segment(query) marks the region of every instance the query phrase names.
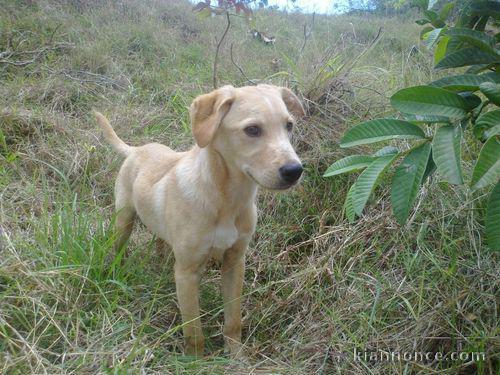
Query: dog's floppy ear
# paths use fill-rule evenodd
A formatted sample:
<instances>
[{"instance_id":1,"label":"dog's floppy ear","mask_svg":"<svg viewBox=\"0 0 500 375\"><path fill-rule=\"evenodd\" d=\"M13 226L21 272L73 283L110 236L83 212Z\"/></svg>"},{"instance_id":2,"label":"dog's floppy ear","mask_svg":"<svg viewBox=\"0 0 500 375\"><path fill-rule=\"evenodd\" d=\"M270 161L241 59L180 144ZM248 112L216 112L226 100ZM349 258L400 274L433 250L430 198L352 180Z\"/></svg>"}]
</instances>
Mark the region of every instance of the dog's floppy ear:
<instances>
[{"instance_id":1,"label":"dog's floppy ear","mask_svg":"<svg viewBox=\"0 0 500 375\"><path fill-rule=\"evenodd\" d=\"M192 132L196 142L200 148L206 147L212 140L218 128L224 117L228 112L234 100L234 88L231 86L225 86L221 88L213 91L211 93L198 96L193 102L190 107L190 116L192 127Z\"/></svg>"},{"instance_id":2,"label":"dog's floppy ear","mask_svg":"<svg viewBox=\"0 0 500 375\"><path fill-rule=\"evenodd\" d=\"M285 87L281 87L280 90L283 100L289 112L293 114L297 118L301 118L305 115L305 111L298 97L289 89Z\"/></svg>"}]
</instances>

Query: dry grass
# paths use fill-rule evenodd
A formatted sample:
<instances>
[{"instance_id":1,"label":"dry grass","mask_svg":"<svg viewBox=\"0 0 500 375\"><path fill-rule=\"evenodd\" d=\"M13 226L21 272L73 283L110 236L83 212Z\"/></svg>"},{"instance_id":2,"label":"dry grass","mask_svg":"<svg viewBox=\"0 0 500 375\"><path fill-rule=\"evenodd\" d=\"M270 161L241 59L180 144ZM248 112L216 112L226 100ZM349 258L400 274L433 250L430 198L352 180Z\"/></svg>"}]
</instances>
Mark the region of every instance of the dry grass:
<instances>
[{"instance_id":1,"label":"dry grass","mask_svg":"<svg viewBox=\"0 0 500 375\"><path fill-rule=\"evenodd\" d=\"M0 58L0 373L285 373L289 374L498 373L498 257L482 246L480 214L485 199L431 181L419 199L420 210L404 228L391 219L387 188L383 183L365 216L352 226L342 216L342 206L351 176L323 180L322 173L331 162L346 154L336 143L345 128L363 119L383 115L389 111L387 97L403 85L423 83L434 77L427 52L409 53L418 38L418 27L411 23L412 14L398 19L369 16L316 16L314 29L302 53L303 24L312 20L304 15L261 12L256 20L258 28L278 36L275 47L263 46L249 36L244 21L235 18L220 59L219 76L222 83L242 84L245 80L229 59L229 44L234 44L234 57L249 78L290 85L309 99L310 117L296 130L296 145L307 165L307 177L301 187L288 194L261 193L259 227L247 258L244 312L244 340L250 360L245 364L231 362L222 351L222 307L217 266L208 271L202 286L204 322L208 339L207 357L196 361L180 356L182 341L170 259L160 263L156 258L153 237L141 226L132 237L133 256L122 267L112 249L112 184L120 161L102 141L89 112L92 107L107 113L121 136L135 145L154 140L182 150L192 144L186 108L194 96L211 89L211 58L223 25L220 19L197 20L186 2L161 0L112 2L50 1L0 1L0 51L16 52ZM379 351L486 352L486 361L356 361L351 357L354 349ZM351 67L350 63L368 47L381 25L385 28L381 40ZM322 69L335 73L316 79Z\"/></svg>"}]
</instances>

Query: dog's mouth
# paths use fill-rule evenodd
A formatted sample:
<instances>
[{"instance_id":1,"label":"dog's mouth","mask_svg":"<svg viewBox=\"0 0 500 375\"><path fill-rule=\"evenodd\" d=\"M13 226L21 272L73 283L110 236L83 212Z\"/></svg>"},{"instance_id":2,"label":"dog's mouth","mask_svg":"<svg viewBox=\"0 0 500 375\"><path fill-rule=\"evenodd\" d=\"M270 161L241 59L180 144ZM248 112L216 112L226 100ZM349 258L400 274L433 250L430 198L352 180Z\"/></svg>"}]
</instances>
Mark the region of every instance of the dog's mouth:
<instances>
[{"instance_id":1,"label":"dog's mouth","mask_svg":"<svg viewBox=\"0 0 500 375\"><path fill-rule=\"evenodd\" d=\"M298 180L291 183L287 183L283 182L279 184L272 187L268 186L265 185L261 183L247 170L246 169L246 174L258 185L263 188L267 190L276 191L281 191L286 190L298 184L302 179L303 178L299 178Z\"/></svg>"}]
</instances>

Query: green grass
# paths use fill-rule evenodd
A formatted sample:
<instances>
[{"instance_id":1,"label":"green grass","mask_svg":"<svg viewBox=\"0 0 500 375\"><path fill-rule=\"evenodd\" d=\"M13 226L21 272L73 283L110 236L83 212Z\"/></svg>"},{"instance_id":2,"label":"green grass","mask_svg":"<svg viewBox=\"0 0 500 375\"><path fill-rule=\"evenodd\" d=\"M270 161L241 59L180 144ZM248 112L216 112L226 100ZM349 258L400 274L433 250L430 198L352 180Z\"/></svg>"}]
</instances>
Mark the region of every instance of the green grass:
<instances>
[{"instance_id":1,"label":"green grass","mask_svg":"<svg viewBox=\"0 0 500 375\"><path fill-rule=\"evenodd\" d=\"M201 285L203 318L207 342L207 357L197 360L182 356L181 322L176 304L172 257L156 254L154 237L139 224L130 241L131 257L122 262L122 254L113 253L113 182L121 161L104 143L89 111L94 108L107 114L121 138L137 146L154 140L183 151L192 144L187 108L194 97L211 89L212 62L216 41L224 26L221 18L197 19L186 2L165 0L112 2L50 1L0 1L0 51L17 51L8 61L27 61L35 56L29 52L45 48L32 63L22 66L0 63L0 373L236 373L343 374L498 373L498 256L482 245L484 196L470 195L465 189L429 181L418 200L419 210L403 228L391 216L387 183L381 183L363 218L350 225L342 214L343 201L354 176L325 179L321 177L330 163L348 154L337 145L343 131L356 122L389 114L388 97L399 88L437 78L428 52L409 53L418 42L419 27L414 24L415 13L393 18L370 15L316 16L312 34L301 54L304 21L311 25L311 16L265 11L257 13L257 27L278 37L275 47L261 45L249 36L245 22L235 17L218 65L221 84L243 85L245 81L231 61L228 47L233 42L234 58L250 78L292 87L314 102L308 102L310 117L296 128L295 145L308 170L301 186L286 194L262 193L259 198L259 225L247 257L244 294L244 339L249 359L247 364L233 362L223 353L222 324L223 320L218 267L209 267ZM396 362L353 361L352 350L459 352L486 352L486 361ZM366 49L381 25L385 29L380 40L348 72L346 67Z\"/></svg>"}]
</instances>

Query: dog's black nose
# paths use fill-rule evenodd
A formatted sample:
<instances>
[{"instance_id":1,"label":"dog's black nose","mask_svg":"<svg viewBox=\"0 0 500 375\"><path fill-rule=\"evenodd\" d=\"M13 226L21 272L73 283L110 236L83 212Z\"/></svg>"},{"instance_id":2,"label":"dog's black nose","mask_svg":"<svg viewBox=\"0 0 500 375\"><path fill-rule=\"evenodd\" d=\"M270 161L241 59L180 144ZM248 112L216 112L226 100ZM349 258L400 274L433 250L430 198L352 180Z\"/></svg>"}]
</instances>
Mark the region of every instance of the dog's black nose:
<instances>
[{"instance_id":1,"label":"dog's black nose","mask_svg":"<svg viewBox=\"0 0 500 375\"><path fill-rule=\"evenodd\" d=\"M288 183L292 183L298 180L303 172L303 168L301 164L299 163L292 163L282 166L279 170L279 172L281 177L284 181Z\"/></svg>"}]
</instances>

